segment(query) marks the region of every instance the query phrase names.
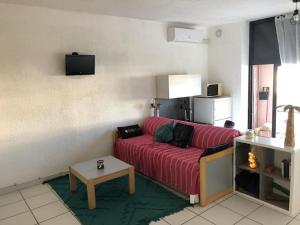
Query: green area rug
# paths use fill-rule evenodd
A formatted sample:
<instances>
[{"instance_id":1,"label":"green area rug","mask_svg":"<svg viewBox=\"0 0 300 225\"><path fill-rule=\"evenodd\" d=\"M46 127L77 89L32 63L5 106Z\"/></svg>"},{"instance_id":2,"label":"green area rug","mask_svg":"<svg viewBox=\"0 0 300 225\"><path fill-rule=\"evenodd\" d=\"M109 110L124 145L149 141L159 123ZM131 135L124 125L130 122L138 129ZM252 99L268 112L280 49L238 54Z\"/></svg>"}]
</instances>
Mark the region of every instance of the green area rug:
<instances>
[{"instance_id":1,"label":"green area rug","mask_svg":"<svg viewBox=\"0 0 300 225\"><path fill-rule=\"evenodd\" d=\"M141 175L136 174L136 192L133 196L128 194L128 177L126 176L113 180L104 183L96 186L96 190L97 208L93 210L89 210L87 204L86 186L80 182L78 185L78 191L71 193L69 190L69 183L68 176L61 177L47 182L57 193L75 214L83 225L145 225L150 223L150 222L179 211L189 205L189 202L179 197L155 183L151 180Z\"/></svg>"}]
</instances>

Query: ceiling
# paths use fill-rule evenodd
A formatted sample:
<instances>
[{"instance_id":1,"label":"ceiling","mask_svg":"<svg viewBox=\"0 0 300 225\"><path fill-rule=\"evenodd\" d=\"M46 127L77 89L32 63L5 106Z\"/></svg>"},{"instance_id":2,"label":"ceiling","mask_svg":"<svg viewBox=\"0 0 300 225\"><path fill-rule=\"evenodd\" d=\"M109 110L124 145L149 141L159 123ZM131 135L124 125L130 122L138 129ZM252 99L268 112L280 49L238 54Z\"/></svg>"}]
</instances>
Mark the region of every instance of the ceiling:
<instances>
[{"instance_id":1,"label":"ceiling","mask_svg":"<svg viewBox=\"0 0 300 225\"><path fill-rule=\"evenodd\" d=\"M208 26L248 20L253 20L281 14L293 10L295 7L291 0L0 0L0 3L7 3L28 5L59 9L63 10L76 11L117 16L143 19L167 22L182 23Z\"/></svg>"}]
</instances>

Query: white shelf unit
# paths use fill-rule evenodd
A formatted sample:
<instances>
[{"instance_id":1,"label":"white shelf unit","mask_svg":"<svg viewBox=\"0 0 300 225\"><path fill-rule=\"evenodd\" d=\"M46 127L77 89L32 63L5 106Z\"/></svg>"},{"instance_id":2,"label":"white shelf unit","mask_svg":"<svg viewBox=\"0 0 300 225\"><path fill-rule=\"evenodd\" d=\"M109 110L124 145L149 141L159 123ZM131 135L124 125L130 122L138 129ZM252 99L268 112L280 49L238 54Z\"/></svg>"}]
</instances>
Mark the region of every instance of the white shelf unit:
<instances>
[{"instance_id":1,"label":"white shelf unit","mask_svg":"<svg viewBox=\"0 0 300 225\"><path fill-rule=\"evenodd\" d=\"M230 97L194 97L194 121L197 122L203 123L210 124L217 126L223 127L226 120L232 120L232 98Z\"/></svg>"},{"instance_id":2,"label":"white shelf unit","mask_svg":"<svg viewBox=\"0 0 300 225\"><path fill-rule=\"evenodd\" d=\"M300 176L299 178L300 170L300 147L291 148L289 147L284 147L284 140L280 139L261 137L255 137L251 139L248 139L244 136L235 138L234 145L234 178L241 172L246 170L259 175L259 195L254 195L244 190L236 185L235 178L234 181L234 189L235 193L277 210L288 215L294 216L300 212ZM290 178L284 178L281 174L281 161L284 159L291 159ZM286 187L290 192L289 196L279 195L272 186L274 182ZM248 164L248 152L253 151L256 156L258 165L256 169L251 169ZM266 171L266 167L272 165L274 169L271 173Z\"/></svg>"}]
</instances>

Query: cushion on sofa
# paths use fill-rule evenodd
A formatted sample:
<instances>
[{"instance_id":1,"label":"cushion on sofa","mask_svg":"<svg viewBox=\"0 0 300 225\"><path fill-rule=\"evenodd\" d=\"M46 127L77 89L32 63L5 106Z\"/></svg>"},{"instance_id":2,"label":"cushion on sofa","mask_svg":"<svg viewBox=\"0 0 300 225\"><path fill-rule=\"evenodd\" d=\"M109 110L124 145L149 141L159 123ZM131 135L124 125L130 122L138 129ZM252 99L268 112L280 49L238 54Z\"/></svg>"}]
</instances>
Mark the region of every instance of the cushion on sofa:
<instances>
[{"instance_id":1,"label":"cushion on sofa","mask_svg":"<svg viewBox=\"0 0 300 225\"><path fill-rule=\"evenodd\" d=\"M139 126L139 125L136 124L136 125L127 126L123 127L119 127L117 128L120 136L122 139L126 139L129 138L143 135L143 131L142 130Z\"/></svg>"},{"instance_id":2,"label":"cushion on sofa","mask_svg":"<svg viewBox=\"0 0 300 225\"><path fill-rule=\"evenodd\" d=\"M230 145L228 144L221 144L223 145L213 146L215 147L210 147L205 149L203 154L200 156L202 157L214 154L224 150L230 147Z\"/></svg>"},{"instance_id":3,"label":"cushion on sofa","mask_svg":"<svg viewBox=\"0 0 300 225\"><path fill-rule=\"evenodd\" d=\"M173 122L174 120L172 119L160 117L149 117L144 121L143 126L143 132L150 135L155 136L155 134L158 128L165 124Z\"/></svg>"},{"instance_id":4,"label":"cushion on sofa","mask_svg":"<svg viewBox=\"0 0 300 225\"><path fill-rule=\"evenodd\" d=\"M173 128L173 123L168 123L164 125L163 125L157 129L154 139L155 141L163 143L168 143L172 141L173 139L173 132L174 126Z\"/></svg>"},{"instance_id":5,"label":"cushion on sofa","mask_svg":"<svg viewBox=\"0 0 300 225\"><path fill-rule=\"evenodd\" d=\"M189 146L191 142L193 135L194 127L192 126L181 123L176 123L176 124L173 131L173 138L172 145L182 148L185 148Z\"/></svg>"}]
</instances>

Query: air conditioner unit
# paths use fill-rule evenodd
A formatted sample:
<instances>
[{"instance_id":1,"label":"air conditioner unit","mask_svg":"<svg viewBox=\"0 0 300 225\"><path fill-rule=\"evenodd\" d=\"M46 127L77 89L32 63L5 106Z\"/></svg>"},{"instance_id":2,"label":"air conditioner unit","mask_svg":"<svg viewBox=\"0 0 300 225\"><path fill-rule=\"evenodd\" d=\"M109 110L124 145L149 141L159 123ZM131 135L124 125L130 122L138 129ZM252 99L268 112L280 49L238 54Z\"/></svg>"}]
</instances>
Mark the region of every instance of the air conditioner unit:
<instances>
[{"instance_id":1,"label":"air conditioner unit","mask_svg":"<svg viewBox=\"0 0 300 225\"><path fill-rule=\"evenodd\" d=\"M203 32L199 30L194 29L180 28L173 27L169 27L168 30L167 34L168 38L167 38L169 42L179 42L196 43L201 43L203 40Z\"/></svg>"}]
</instances>

